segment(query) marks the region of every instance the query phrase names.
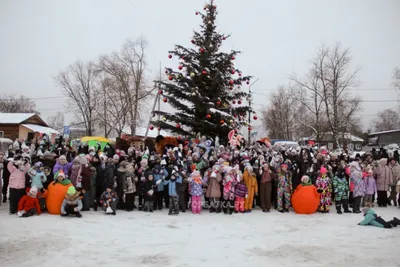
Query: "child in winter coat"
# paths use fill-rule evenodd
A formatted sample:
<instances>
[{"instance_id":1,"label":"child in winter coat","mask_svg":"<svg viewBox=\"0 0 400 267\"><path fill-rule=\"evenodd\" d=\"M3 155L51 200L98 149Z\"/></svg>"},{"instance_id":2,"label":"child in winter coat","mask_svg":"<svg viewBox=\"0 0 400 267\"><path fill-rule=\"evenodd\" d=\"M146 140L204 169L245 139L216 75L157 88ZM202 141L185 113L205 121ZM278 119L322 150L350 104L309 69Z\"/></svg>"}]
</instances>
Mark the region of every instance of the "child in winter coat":
<instances>
[{"instance_id":1,"label":"child in winter coat","mask_svg":"<svg viewBox=\"0 0 400 267\"><path fill-rule=\"evenodd\" d=\"M35 214L40 215L41 213L41 209L39 204L39 200L37 199L38 189L35 187L31 187L26 190L27 194L20 199L18 206L18 216L21 217L27 217L35 215Z\"/></svg>"},{"instance_id":2,"label":"child in winter coat","mask_svg":"<svg viewBox=\"0 0 400 267\"><path fill-rule=\"evenodd\" d=\"M248 197L248 190L244 180L243 178L239 183L236 184L235 189L235 213L239 213L238 212L244 213L245 211L245 199L249 198Z\"/></svg>"},{"instance_id":3,"label":"child in winter coat","mask_svg":"<svg viewBox=\"0 0 400 267\"><path fill-rule=\"evenodd\" d=\"M10 210L10 214L15 214L18 208L18 204L21 198L26 194L25 187L26 180L25 175L30 168L30 165L27 160L23 160L22 157L17 157L13 160L10 160L7 166L8 171L10 172L9 183L9 192Z\"/></svg>"},{"instance_id":4,"label":"child in winter coat","mask_svg":"<svg viewBox=\"0 0 400 267\"><path fill-rule=\"evenodd\" d=\"M125 169L126 169L125 173L123 177L123 195L122 200L123 198L124 206L125 210L129 212L134 210L134 206L136 187L136 183L138 180L135 176L134 172L134 168L133 164L128 164Z\"/></svg>"},{"instance_id":5,"label":"child in winter coat","mask_svg":"<svg viewBox=\"0 0 400 267\"><path fill-rule=\"evenodd\" d=\"M286 164L282 164L281 166L280 164L280 171L278 175L277 196L277 207L278 211L282 213L285 212L289 212L289 208L291 204L291 176L289 172L288 171L288 167ZM284 201L284 206L283 203L283 199Z\"/></svg>"},{"instance_id":6,"label":"child in winter coat","mask_svg":"<svg viewBox=\"0 0 400 267\"><path fill-rule=\"evenodd\" d=\"M327 175L328 170L324 167L320 167L320 174L317 179L316 182L316 186L317 190L320 194L320 202L319 211L323 213L328 213L330 210L331 200L331 196L332 188L330 179Z\"/></svg>"},{"instance_id":7,"label":"child in winter coat","mask_svg":"<svg viewBox=\"0 0 400 267\"><path fill-rule=\"evenodd\" d=\"M232 167L226 165L223 169L225 175L223 178L223 198L222 205L224 214L228 214L231 215L234 211L235 186L239 182L236 178L235 172Z\"/></svg>"},{"instance_id":8,"label":"child in winter coat","mask_svg":"<svg viewBox=\"0 0 400 267\"><path fill-rule=\"evenodd\" d=\"M47 180L47 178L43 171L43 164L40 162L36 162L32 168L28 171L28 175L30 176L31 180L31 187L35 187L39 190L43 189L43 182L44 184Z\"/></svg>"},{"instance_id":9,"label":"child in winter coat","mask_svg":"<svg viewBox=\"0 0 400 267\"><path fill-rule=\"evenodd\" d=\"M163 208L164 188L164 184L160 182L159 184L158 181L165 179L168 175L168 173L166 169L159 164L156 164L152 170L152 173L155 183L158 183L154 193L154 207L152 208L162 210Z\"/></svg>"},{"instance_id":10,"label":"child in winter coat","mask_svg":"<svg viewBox=\"0 0 400 267\"><path fill-rule=\"evenodd\" d=\"M83 207L83 205L82 201L80 197L80 192L77 191L74 186L70 186L68 189L63 202L61 206L61 216L64 217L71 215L75 215L76 217L81 218L82 216L80 213Z\"/></svg>"},{"instance_id":11,"label":"child in winter coat","mask_svg":"<svg viewBox=\"0 0 400 267\"><path fill-rule=\"evenodd\" d=\"M353 213L361 213L360 207L362 198L364 195L365 188L362 177L362 172L357 170L353 170L350 175L350 179L353 183L354 184L353 197Z\"/></svg>"},{"instance_id":12,"label":"child in winter coat","mask_svg":"<svg viewBox=\"0 0 400 267\"><path fill-rule=\"evenodd\" d=\"M199 171L195 171L190 175L192 176L188 179L190 186L191 201L192 213L195 214L199 214L201 213L202 205L202 200L203 190L202 188L203 184L203 180Z\"/></svg>"},{"instance_id":13,"label":"child in winter coat","mask_svg":"<svg viewBox=\"0 0 400 267\"><path fill-rule=\"evenodd\" d=\"M333 186L335 202L336 209L338 214L342 214L341 206L343 206L344 212L345 213L351 213L348 208L348 207L349 185L345 176L345 170L341 167L338 168L337 174L333 179Z\"/></svg>"},{"instance_id":14,"label":"child in winter coat","mask_svg":"<svg viewBox=\"0 0 400 267\"><path fill-rule=\"evenodd\" d=\"M106 213L107 214L116 215L116 213L118 198L117 194L113 189L113 185L114 184L110 183L106 186L106 191L104 192L103 193L100 198L100 203L102 208Z\"/></svg>"},{"instance_id":15,"label":"child in winter coat","mask_svg":"<svg viewBox=\"0 0 400 267\"><path fill-rule=\"evenodd\" d=\"M367 202L365 206L362 211L365 218L357 225L365 226L370 225L381 228L391 228L400 225L400 220L395 217L391 221L387 222L382 218L377 215L375 211L371 208L371 203Z\"/></svg>"},{"instance_id":16,"label":"child in winter coat","mask_svg":"<svg viewBox=\"0 0 400 267\"><path fill-rule=\"evenodd\" d=\"M148 174L148 176L145 182L144 187L145 190L144 201L143 211L148 212L153 212L153 207L155 196L155 190L157 186L155 182L152 174Z\"/></svg>"},{"instance_id":17,"label":"child in winter coat","mask_svg":"<svg viewBox=\"0 0 400 267\"><path fill-rule=\"evenodd\" d=\"M182 182L182 178L177 171L172 171L171 175L171 179L167 181L162 180L159 180L158 183L159 185L163 181L164 185L168 186L169 202L169 211L168 215L177 215L179 214L178 193L178 189L180 185Z\"/></svg>"},{"instance_id":18,"label":"child in winter coat","mask_svg":"<svg viewBox=\"0 0 400 267\"><path fill-rule=\"evenodd\" d=\"M373 175L373 171L371 168L368 172L367 176L364 180L364 187L365 185L364 194L364 207L367 202L371 203L372 207L374 207L374 205L372 201L373 197L377 192L376 180L375 179Z\"/></svg>"},{"instance_id":19,"label":"child in winter coat","mask_svg":"<svg viewBox=\"0 0 400 267\"><path fill-rule=\"evenodd\" d=\"M246 185L248 192L248 196L245 200L245 202L244 209L246 213L250 213L252 211L254 200L254 196L258 196L258 185L257 181L256 176L251 165L248 165L245 170L243 175L243 179Z\"/></svg>"}]
</instances>

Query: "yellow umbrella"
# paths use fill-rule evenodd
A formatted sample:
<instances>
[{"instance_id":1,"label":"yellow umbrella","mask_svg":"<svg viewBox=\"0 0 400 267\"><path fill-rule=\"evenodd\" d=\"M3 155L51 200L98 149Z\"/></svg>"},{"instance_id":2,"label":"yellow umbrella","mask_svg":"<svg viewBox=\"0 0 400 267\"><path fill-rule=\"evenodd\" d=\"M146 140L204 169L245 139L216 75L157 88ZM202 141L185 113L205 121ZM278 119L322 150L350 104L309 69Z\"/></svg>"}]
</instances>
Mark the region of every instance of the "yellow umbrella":
<instances>
[{"instance_id":1,"label":"yellow umbrella","mask_svg":"<svg viewBox=\"0 0 400 267\"><path fill-rule=\"evenodd\" d=\"M84 142L95 141L103 143L108 143L112 141L104 137L98 136L86 136L81 138L81 142Z\"/></svg>"}]
</instances>

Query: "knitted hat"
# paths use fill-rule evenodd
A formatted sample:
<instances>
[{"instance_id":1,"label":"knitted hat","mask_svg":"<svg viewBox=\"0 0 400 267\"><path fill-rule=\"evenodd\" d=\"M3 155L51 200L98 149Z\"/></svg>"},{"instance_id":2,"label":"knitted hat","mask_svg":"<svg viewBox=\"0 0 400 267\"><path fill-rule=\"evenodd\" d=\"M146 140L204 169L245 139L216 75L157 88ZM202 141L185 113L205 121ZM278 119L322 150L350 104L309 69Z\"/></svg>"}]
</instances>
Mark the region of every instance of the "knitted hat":
<instances>
[{"instance_id":1,"label":"knitted hat","mask_svg":"<svg viewBox=\"0 0 400 267\"><path fill-rule=\"evenodd\" d=\"M327 173L327 169L326 168L322 166L320 169L320 172L322 175Z\"/></svg>"},{"instance_id":2,"label":"knitted hat","mask_svg":"<svg viewBox=\"0 0 400 267\"><path fill-rule=\"evenodd\" d=\"M54 176L55 181L58 177L62 177L65 178L65 175L63 170L59 170L61 171L56 172Z\"/></svg>"},{"instance_id":3,"label":"knitted hat","mask_svg":"<svg viewBox=\"0 0 400 267\"><path fill-rule=\"evenodd\" d=\"M36 197L38 192L38 189L34 186L30 188L28 195L32 197Z\"/></svg>"},{"instance_id":4,"label":"knitted hat","mask_svg":"<svg viewBox=\"0 0 400 267\"><path fill-rule=\"evenodd\" d=\"M67 195L72 195L76 194L76 190L74 186L70 186L67 191Z\"/></svg>"}]
</instances>

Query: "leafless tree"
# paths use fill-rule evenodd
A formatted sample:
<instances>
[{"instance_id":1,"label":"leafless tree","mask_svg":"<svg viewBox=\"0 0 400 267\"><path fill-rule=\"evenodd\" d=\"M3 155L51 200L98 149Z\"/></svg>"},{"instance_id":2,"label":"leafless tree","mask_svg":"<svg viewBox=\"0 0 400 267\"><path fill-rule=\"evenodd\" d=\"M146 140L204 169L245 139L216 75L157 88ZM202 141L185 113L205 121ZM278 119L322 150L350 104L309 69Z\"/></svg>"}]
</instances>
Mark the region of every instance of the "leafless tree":
<instances>
[{"instance_id":1,"label":"leafless tree","mask_svg":"<svg viewBox=\"0 0 400 267\"><path fill-rule=\"evenodd\" d=\"M80 123L82 122L86 130L87 135L91 136L93 132L96 119L95 117L96 97L96 84L98 75L98 71L95 64L92 62L85 63L78 61L67 67L67 70L61 72L55 77L55 81L62 89L63 94L69 98L69 107L76 112Z\"/></svg>"},{"instance_id":2,"label":"leafless tree","mask_svg":"<svg viewBox=\"0 0 400 267\"><path fill-rule=\"evenodd\" d=\"M35 113L40 115L40 114L36 109L36 105L34 101L33 100L21 95L20 96L14 95L4 95L0 100L0 112L7 113Z\"/></svg>"},{"instance_id":3,"label":"leafless tree","mask_svg":"<svg viewBox=\"0 0 400 267\"><path fill-rule=\"evenodd\" d=\"M387 110L380 111L377 115L376 119L372 122L372 127L376 132L382 131L395 130L400 129L400 116L398 112L396 110L392 109L385 109Z\"/></svg>"},{"instance_id":4,"label":"leafless tree","mask_svg":"<svg viewBox=\"0 0 400 267\"><path fill-rule=\"evenodd\" d=\"M98 96L99 105L96 106L96 112L99 126L104 129L104 136L107 138L114 129L117 133L119 137L120 137L128 119L129 103L126 99L124 92L118 88L118 82L109 75L105 74L100 81L100 88Z\"/></svg>"},{"instance_id":5,"label":"leafless tree","mask_svg":"<svg viewBox=\"0 0 400 267\"><path fill-rule=\"evenodd\" d=\"M353 70L349 70L352 59L349 49L342 49L339 43L331 47L322 46L319 50L316 56L311 62L311 67L308 74L304 80L299 79L293 74L292 79L298 87L308 91L310 98L314 100L312 107L312 112L316 122L318 116L318 122L322 117L320 116L324 111L326 120L335 142L337 145L341 134L343 134L349 130L357 119L357 112L359 111L361 101L359 97L351 95L349 91L353 87L357 86L356 77L359 69ZM320 106L321 101L323 105Z\"/></svg>"},{"instance_id":6,"label":"leafless tree","mask_svg":"<svg viewBox=\"0 0 400 267\"><path fill-rule=\"evenodd\" d=\"M113 89L119 92L115 92L116 95L123 95L124 97L123 101L127 101L122 106L127 109L126 111L126 122L129 126L131 130L131 134L135 135L137 125L141 117L140 111L143 109L144 100L153 93L153 89L147 86L146 81L146 74L147 70L145 54L145 50L147 46L147 42L142 37L136 41L128 40L123 46L120 52L105 56L102 56L99 61L99 68L113 80L114 84Z\"/></svg>"},{"instance_id":7,"label":"leafless tree","mask_svg":"<svg viewBox=\"0 0 400 267\"><path fill-rule=\"evenodd\" d=\"M264 128L268 131L270 138L277 138L281 139L292 140L298 137L296 129L297 127L297 117L301 112L302 107L295 97L294 98L291 90L284 88L286 87L281 86L278 91L271 94L269 98L269 105L267 109L263 111L262 116L262 120Z\"/></svg>"},{"instance_id":8,"label":"leafless tree","mask_svg":"<svg viewBox=\"0 0 400 267\"><path fill-rule=\"evenodd\" d=\"M48 117L46 121L48 125L52 128L57 130L60 131L63 129L64 123L64 116L62 112L57 112L56 115Z\"/></svg>"}]
</instances>

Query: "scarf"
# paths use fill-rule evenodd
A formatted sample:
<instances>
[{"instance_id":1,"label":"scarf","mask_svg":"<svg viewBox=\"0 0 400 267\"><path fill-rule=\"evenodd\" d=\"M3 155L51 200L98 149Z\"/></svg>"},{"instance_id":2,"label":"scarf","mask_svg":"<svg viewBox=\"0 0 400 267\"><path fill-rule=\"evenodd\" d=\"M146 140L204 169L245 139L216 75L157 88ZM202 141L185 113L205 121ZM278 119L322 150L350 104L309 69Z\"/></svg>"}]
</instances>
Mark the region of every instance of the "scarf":
<instances>
[{"instance_id":1,"label":"scarf","mask_svg":"<svg viewBox=\"0 0 400 267\"><path fill-rule=\"evenodd\" d=\"M64 180L60 182L56 181L56 183L61 183L59 184L66 185L71 184L71 181L68 179L64 179Z\"/></svg>"},{"instance_id":2,"label":"scarf","mask_svg":"<svg viewBox=\"0 0 400 267\"><path fill-rule=\"evenodd\" d=\"M262 175L261 183L263 183L270 182L271 180L269 171L264 171Z\"/></svg>"}]
</instances>

